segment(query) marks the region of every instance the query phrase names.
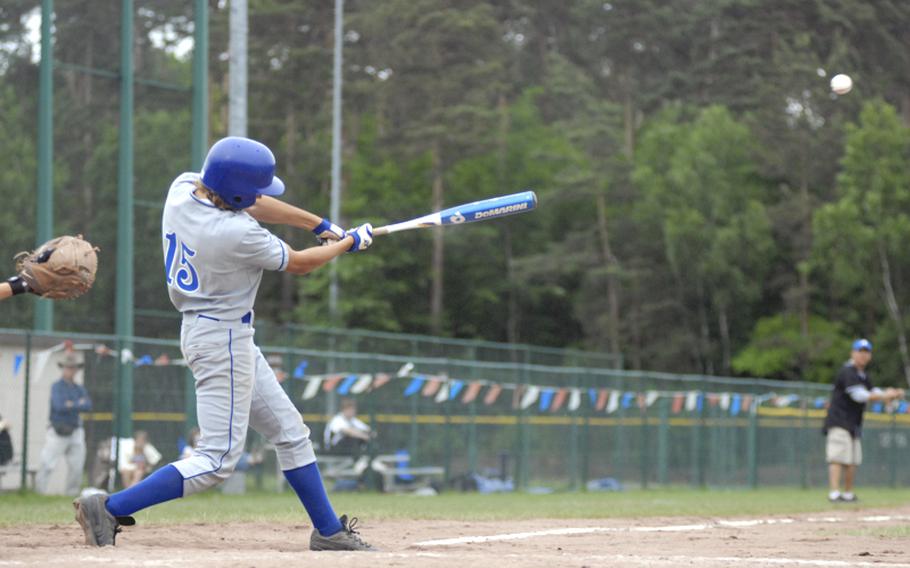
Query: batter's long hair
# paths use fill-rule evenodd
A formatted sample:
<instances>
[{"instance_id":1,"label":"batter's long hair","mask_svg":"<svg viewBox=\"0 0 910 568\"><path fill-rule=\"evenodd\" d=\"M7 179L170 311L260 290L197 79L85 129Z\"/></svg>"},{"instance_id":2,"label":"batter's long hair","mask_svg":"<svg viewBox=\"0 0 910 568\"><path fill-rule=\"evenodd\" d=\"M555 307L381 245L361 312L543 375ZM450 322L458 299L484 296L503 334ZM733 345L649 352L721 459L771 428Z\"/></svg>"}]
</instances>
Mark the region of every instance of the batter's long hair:
<instances>
[{"instance_id":1,"label":"batter's long hair","mask_svg":"<svg viewBox=\"0 0 910 568\"><path fill-rule=\"evenodd\" d=\"M201 180L196 180L194 184L196 188L202 191L205 195L217 208L228 211L239 211L229 205L223 200L212 190L204 185Z\"/></svg>"}]
</instances>

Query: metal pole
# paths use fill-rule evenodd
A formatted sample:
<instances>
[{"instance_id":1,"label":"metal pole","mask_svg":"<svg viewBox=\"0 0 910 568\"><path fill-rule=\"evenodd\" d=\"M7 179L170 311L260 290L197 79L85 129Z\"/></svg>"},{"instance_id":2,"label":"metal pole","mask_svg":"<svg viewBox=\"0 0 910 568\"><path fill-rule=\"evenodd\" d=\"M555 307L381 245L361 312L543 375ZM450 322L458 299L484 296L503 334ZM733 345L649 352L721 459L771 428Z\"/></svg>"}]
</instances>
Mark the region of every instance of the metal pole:
<instances>
[{"instance_id":1,"label":"metal pole","mask_svg":"<svg viewBox=\"0 0 910 568\"><path fill-rule=\"evenodd\" d=\"M206 0L195 0L194 11L194 48L192 68L193 80L192 124L191 167L195 172L201 170L208 143L208 122L207 118L208 96L207 79L208 37L208 9Z\"/></svg>"},{"instance_id":2,"label":"metal pole","mask_svg":"<svg viewBox=\"0 0 910 568\"><path fill-rule=\"evenodd\" d=\"M229 98L229 114L228 135L247 137L247 88L248 84L247 73L248 0L231 0L229 24L230 29L229 50L229 81L230 85Z\"/></svg>"},{"instance_id":3,"label":"metal pole","mask_svg":"<svg viewBox=\"0 0 910 568\"><path fill-rule=\"evenodd\" d=\"M53 14L53 0L42 0L41 9L41 56L39 72L38 145L37 200L37 217L36 240L39 245L53 238L53 48L51 27ZM41 331L51 331L53 327L53 304L51 300L37 298L35 306L34 329Z\"/></svg>"},{"instance_id":4,"label":"metal pole","mask_svg":"<svg viewBox=\"0 0 910 568\"><path fill-rule=\"evenodd\" d=\"M336 223L340 222L341 178L341 159L342 98L343 20L344 0L335 0L334 56L333 67L333 105L332 138L331 191L330 212L330 218ZM333 260L330 265L329 310L330 321L333 325L337 324L339 291L337 261Z\"/></svg>"},{"instance_id":5,"label":"metal pole","mask_svg":"<svg viewBox=\"0 0 910 568\"><path fill-rule=\"evenodd\" d=\"M134 257L133 162L133 147L134 139L133 128L134 88L133 45L133 0L121 0L121 35L120 123L119 132L117 253L116 308L115 333L123 341L122 348L132 350L132 344L127 338L134 336L134 285L133 262ZM120 411L117 436L126 436L132 434L132 397L133 365L127 362L121 366L118 407Z\"/></svg>"},{"instance_id":6,"label":"metal pole","mask_svg":"<svg viewBox=\"0 0 910 568\"><path fill-rule=\"evenodd\" d=\"M23 418L22 441L20 480L20 492L25 492L27 489L27 476L28 448L30 393L31 363L31 346L32 334L26 331L25 368L24 399L23 406Z\"/></svg>"}]
</instances>

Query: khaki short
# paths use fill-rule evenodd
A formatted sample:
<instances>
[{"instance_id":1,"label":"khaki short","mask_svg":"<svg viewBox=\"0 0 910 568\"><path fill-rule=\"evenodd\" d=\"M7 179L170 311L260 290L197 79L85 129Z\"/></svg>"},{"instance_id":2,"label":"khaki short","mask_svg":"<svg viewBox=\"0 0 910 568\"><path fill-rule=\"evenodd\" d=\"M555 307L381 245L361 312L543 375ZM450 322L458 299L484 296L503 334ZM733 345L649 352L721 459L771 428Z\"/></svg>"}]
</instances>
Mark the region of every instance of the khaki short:
<instances>
[{"instance_id":1,"label":"khaki short","mask_svg":"<svg viewBox=\"0 0 910 568\"><path fill-rule=\"evenodd\" d=\"M833 427L828 430L826 448L826 461L830 463L846 465L860 465L862 462L862 451L860 439L854 439L849 432L845 429L837 427Z\"/></svg>"}]
</instances>

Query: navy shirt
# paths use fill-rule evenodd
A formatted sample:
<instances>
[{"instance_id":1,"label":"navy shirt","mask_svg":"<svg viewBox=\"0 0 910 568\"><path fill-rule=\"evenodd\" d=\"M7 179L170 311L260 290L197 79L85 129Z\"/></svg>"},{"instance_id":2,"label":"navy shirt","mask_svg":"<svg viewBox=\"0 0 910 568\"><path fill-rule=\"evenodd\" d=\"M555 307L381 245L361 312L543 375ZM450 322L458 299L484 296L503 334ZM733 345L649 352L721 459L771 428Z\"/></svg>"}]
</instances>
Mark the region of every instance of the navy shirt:
<instances>
[{"instance_id":1,"label":"navy shirt","mask_svg":"<svg viewBox=\"0 0 910 568\"><path fill-rule=\"evenodd\" d=\"M85 388L75 383L69 383L62 378L53 384L51 394L51 402L50 423L55 424L64 424L76 428L82 424L78 413L90 411L92 407L91 400ZM69 402L73 403L69 408L66 403Z\"/></svg>"},{"instance_id":2,"label":"navy shirt","mask_svg":"<svg viewBox=\"0 0 910 568\"><path fill-rule=\"evenodd\" d=\"M853 438L860 438L864 411L867 404L857 402L851 397L849 392L852 388L861 387L872 392L873 386L867 374L855 367L852 361L848 361L837 374L825 423L825 432L832 427L838 427L848 430Z\"/></svg>"}]
</instances>

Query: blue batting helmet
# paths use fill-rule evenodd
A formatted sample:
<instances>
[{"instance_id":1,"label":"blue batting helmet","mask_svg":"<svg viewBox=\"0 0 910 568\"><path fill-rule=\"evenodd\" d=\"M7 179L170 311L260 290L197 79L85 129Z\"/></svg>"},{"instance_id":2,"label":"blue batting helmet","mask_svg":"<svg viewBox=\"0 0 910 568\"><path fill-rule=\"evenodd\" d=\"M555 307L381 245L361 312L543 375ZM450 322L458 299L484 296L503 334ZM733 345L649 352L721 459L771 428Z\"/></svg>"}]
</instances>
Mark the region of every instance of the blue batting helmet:
<instances>
[{"instance_id":1,"label":"blue batting helmet","mask_svg":"<svg viewBox=\"0 0 910 568\"><path fill-rule=\"evenodd\" d=\"M286 190L284 184L275 174L275 158L271 151L263 144L251 139L240 137L227 137L216 142L209 151L202 169L202 183L214 192L229 206L238 209L246 208L254 204L259 195L278 196Z\"/></svg>"}]
</instances>

